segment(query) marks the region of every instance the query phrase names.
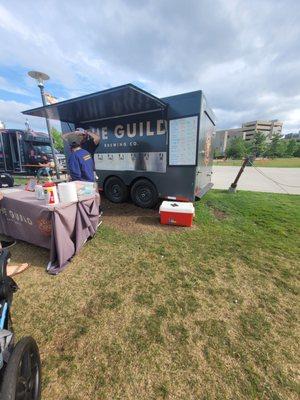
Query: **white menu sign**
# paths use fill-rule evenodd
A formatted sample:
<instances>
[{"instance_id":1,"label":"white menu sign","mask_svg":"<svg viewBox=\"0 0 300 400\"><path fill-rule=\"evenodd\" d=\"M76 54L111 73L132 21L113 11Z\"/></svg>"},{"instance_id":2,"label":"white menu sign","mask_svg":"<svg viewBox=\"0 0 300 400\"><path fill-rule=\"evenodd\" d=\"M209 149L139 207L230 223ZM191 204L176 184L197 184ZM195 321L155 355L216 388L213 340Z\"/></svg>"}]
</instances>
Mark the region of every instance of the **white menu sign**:
<instances>
[{"instance_id":1,"label":"white menu sign","mask_svg":"<svg viewBox=\"0 0 300 400\"><path fill-rule=\"evenodd\" d=\"M169 144L169 165L196 165L197 136L198 118L199 117L195 116L193 117L189 117L171 120L170 121Z\"/></svg>"}]
</instances>

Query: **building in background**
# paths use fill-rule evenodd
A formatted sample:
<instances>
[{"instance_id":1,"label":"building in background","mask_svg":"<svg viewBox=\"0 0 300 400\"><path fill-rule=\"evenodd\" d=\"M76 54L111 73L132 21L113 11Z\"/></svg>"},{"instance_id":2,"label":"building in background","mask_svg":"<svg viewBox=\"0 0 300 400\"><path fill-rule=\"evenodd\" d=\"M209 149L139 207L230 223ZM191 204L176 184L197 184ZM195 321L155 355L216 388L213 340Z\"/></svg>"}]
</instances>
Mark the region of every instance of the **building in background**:
<instances>
[{"instance_id":1,"label":"building in background","mask_svg":"<svg viewBox=\"0 0 300 400\"><path fill-rule=\"evenodd\" d=\"M226 148L228 147L230 142L233 138L240 137L246 141L251 141L257 132L261 132L265 134L267 141L270 141L273 135L282 133L283 122L276 120L265 121L259 120L254 121L243 123L241 128L222 130L217 131L214 140L213 148L215 152L220 153L220 155L225 155Z\"/></svg>"},{"instance_id":2,"label":"building in background","mask_svg":"<svg viewBox=\"0 0 300 400\"><path fill-rule=\"evenodd\" d=\"M225 155L225 151L231 139L238 137L243 137L241 138L245 139L244 134L241 128L234 128L236 129L221 130L217 131L213 142L213 150L220 154L221 155Z\"/></svg>"},{"instance_id":3,"label":"building in background","mask_svg":"<svg viewBox=\"0 0 300 400\"><path fill-rule=\"evenodd\" d=\"M242 124L242 129L245 134L245 140L248 141L252 140L255 134L255 133L260 132L264 133L268 141L269 140L270 141L272 137L276 134L281 134L282 132L282 128L283 124L282 122L275 119L275 120L266 121L262 120L260 120L249 122Z\"/></svg>"},{"instance_id":4,"label":"building in background","mask_svg":"<svg viewBox=\"0 0 300 400\"><path fill-rule=\"evenodd\" d=\"M289 133L285 135L283 139L286 140L293 140L291 139L298 141L296 142L300 142L300 129L298 133Z\"/></svg>"}]
</instances>

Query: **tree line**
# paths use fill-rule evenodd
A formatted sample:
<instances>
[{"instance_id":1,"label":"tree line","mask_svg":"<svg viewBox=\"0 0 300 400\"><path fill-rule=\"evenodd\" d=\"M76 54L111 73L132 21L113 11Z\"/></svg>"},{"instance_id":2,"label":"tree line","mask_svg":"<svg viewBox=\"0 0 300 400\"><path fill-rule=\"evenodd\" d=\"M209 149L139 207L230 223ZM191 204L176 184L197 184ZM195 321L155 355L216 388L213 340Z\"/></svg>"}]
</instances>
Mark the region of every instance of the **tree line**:
<instances>
[{"instance_id":1,"label":"tree line","mask_svg":"<svg viewBox=\"0 0 300 400\"><path fill-rule=\"evenodd\" d=\"M300 142L298 142L294 139L288 140L282 140L281 134L274 134L270 142L267 142L266 136L261 132L257 132L251 141L246 141L240 137L233 138L229 143L225 153L227 158L240 159L247 156L275 158L288 157L300 157ZM62 153L64 149L63 140L61 134L56 128L52 127L51 131L53 138L55 148ZM214 158L223 157L217 149L214 152Z\"/></svg>"},{"instance_id":2,"label":"tree line","mask_svg":"<svg viewBox=\"0 0 300 400\"><path fill-rule=\"evenodd\" d=\"M64 146L61 132L56 129L57 128L51 127L51 134L53 138L54 146L56 149L57 150L62 153L64 150Z\"/></svg>"},{"instance_id":3,"label":"tree line","mask_svg":"<svg viewBox=\"0 0 300 400\"><path fill-rule=\"evenodd\" d=\"M288 140L282 140L282 136L279 134L274 134L269 142L263 132L257 132L251 141L245 141L242 137L237 137L230 140L229 144L226 149L225 153L227 158L238 159L243 158L247 156L262 157L276 158L289 157L300 157L300 143L294 139ZM218 159L221 155L219 151L215 151L214 157Z\"/></svg>"}]
</instances>

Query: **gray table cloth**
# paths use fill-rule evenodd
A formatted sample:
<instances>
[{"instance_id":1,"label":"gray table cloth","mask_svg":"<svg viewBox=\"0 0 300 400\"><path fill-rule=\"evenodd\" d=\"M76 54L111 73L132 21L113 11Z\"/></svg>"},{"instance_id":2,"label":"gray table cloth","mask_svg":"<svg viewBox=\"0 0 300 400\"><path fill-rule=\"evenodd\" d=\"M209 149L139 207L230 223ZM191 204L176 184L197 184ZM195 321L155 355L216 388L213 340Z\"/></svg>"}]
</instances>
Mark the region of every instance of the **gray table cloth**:
<instances>
[{"instance_id":1,"label":"gray table cloth","mask_svg":"<svg viewBox=\"0 0 300 400\"><path fill-rule=\"evenodd\" d=\"M0 202L0 233L4 234L13 238L34 244L38 246L46 248L50 250L50 260L47 268L47 272L56 275L65 268L72 257L77 254L88 238L93 237L99 224L99 213L100 197L98 194L80 199L77 203L60 204L56 206L46 206L43 200L37 200L34 193L23 190L10 192L5 190L4 197Z\"/></svg>"}]
</instances>

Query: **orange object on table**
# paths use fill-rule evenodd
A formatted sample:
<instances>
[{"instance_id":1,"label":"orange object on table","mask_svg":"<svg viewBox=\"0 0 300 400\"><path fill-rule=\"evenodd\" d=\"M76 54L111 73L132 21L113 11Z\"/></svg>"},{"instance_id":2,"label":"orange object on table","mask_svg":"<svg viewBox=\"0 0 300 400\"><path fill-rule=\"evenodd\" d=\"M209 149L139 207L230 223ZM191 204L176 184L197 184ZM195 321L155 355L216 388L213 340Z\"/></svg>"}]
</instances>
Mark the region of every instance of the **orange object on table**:
<instances>
[{"instance_id":1,"label":"orange object on table","mask_svg":"<svg viewBox=\"0 0 300 400\"><path fill-rule=\"evenodd\" d=\"M56 184L52 182L47 182L43 185L46 201L48 205L54 205L59 203Z\"/></svg>"}]
</instances>

